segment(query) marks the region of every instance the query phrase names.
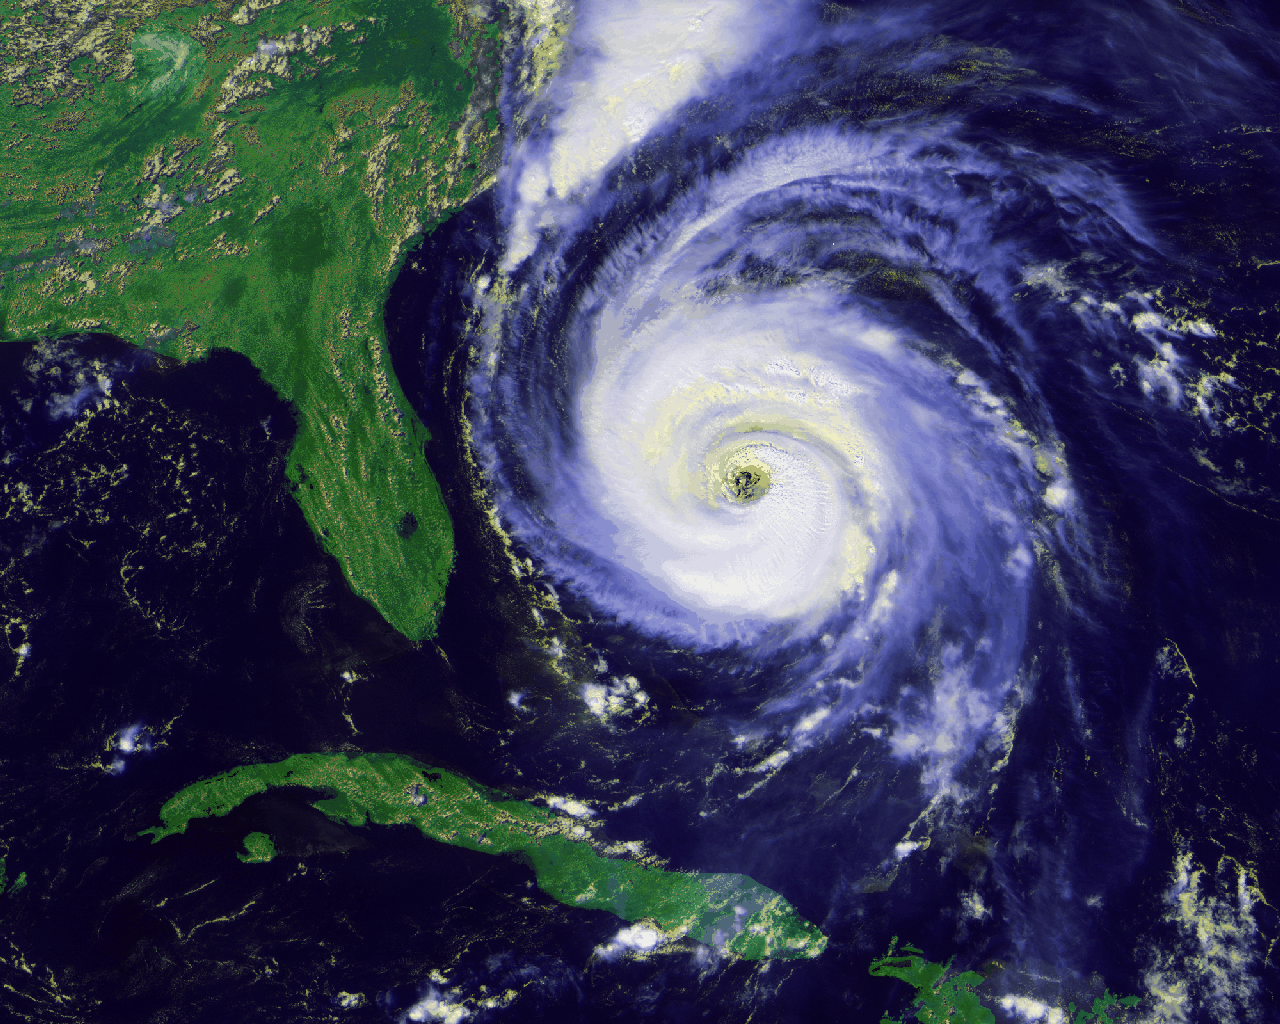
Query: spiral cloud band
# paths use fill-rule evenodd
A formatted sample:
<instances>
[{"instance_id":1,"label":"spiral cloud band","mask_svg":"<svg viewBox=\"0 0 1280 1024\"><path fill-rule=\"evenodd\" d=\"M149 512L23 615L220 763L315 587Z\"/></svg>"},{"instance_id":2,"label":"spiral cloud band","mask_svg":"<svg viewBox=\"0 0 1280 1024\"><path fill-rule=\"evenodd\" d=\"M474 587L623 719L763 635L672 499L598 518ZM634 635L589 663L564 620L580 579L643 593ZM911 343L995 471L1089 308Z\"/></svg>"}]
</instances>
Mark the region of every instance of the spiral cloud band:
<instances>
[{"instance_id":1,"label":"spiral cloud band","mask_svg":"<svg viewBox=\"0 0 1280 1024\"><path fill-rule=\"evenodd\" d=\"M1035 558L1074 557L1082 527L1068 468L1037 378L1040 345L1022 310L1054 294L1042 285L1047 225L1064 251L1122 252L1131 263L1149 244L1121 189L1097 171L1066 159L1015 152L967 136L955 118L853 118L830 98L826 120L793 126L776 82L744 74L727 87L736 102L686 108L677 137L660 137L601 178L598 189L558 208L563 221L512 274L517 297L492 302L488 347L475 378L474 432L501 518L547 573L602 615L694 650L738 645L791 665L767 707L800 747L858 717L890 714L890 749L923 759L933 789L953 789L953 771L1004 727L1021 666ZM1110 324L1096 301L1075 304L1077 332L1128 331L1119 314ZM756 124L743 116L756 89Z\"/></svg>"},{"instance_id":2,"label":"spiral cloud band","mask_svg":"<svg viewBox=\"0 0 1280 1024\"><path fill-rule=\"evenodd\" d=\"M1217 29L1161 2L1057 11L940 0L917 4L525 4L524 59L539 72L513 78L505 112L511 139L493 197L462 218L447 246L465 265L434 306L440 324L465 323L465 356L450 364L445 393L480 478L473 512L484 539L498 525L528 600L549 683L501 667L515 742L531 744L565 791L655 838L664 855L719 859L792 885L857 947L872 894L890 893L897 914L933 914L934 884L949 888L942 927L990 954L976 930L997 931L1024 973L1006 980L1006 1009L1031 1020L1058 999L1036 980L1095 971L1098 910L1146 854L1149 724L1175 632L1167 608L1194 589L1197 509L1179 486L1250 500L1252 453L1229 451L1247 416L1248 391L1232 373L1253 373L1222 311L1253 307L1197 249L1178 202L1212 186L1186 140L1262 137L1236 130L1257 90ZM1189 103L1219 119L1193 129L1178 118ZM1097 835L1117 838L1115 859L1098 868ZM1213 209L1197 222L1232 240ZM1154 127L1186 132L1161 151ZM1131 84L1167 82L1167 95Z\"/></svg>"}]
</instances>

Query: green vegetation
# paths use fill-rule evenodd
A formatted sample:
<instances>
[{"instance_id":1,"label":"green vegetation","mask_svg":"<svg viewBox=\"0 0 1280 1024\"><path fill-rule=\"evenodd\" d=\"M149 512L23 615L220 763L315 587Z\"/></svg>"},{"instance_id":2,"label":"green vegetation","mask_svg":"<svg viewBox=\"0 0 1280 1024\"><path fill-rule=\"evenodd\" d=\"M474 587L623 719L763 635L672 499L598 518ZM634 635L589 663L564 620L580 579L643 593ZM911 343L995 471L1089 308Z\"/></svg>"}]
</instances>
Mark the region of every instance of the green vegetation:
<instances>
[{"instance_id":1,"label":"green vegetation","mask_svg":"<svg viewBox=\"0 0 1280 1024\"><path fill-rule=\"evenodd\" d=\"M273 860L277 854L273 841L267 833L254 832L247 835L244 840L245 853L236 855L244 863L264 863Z\"/></svg>"},{"instance_id":2,"label":"green vegetation","mask_svg":"<svg viewBox=\"0 0 1280 1024\"><path fill-rule=\"evenodd\" d=\"M84 0L72 8L51 8L26 0L0 0L0 103L7 126L0 141L0 341L99 329L180 360L200 359L217 346L241 351L297 410L298 429L289 469L296 497L321 542L340 562L351 585L398 629L415 640L434 631L453 558L452 526L422 451L427 435L392 374L382 316L384 298L406 248L482 188L499 139L493 112L500 26L475 24L463 9L405 0L249 0L242 4Z\"/></svg>"},{"instance_id":3,"label":"green vegetation","mask_svg":"<svg viewBox=\"0 0 1280 1024\"><path fill-rule=\"evenodd\" d=\"M1067 1019L1073 1024L1105 1024L1116 1019L1110 1015L1110 1010L1116 1006L1124 1010L1137 1008L1141 1001L1139 997L1117 997L1107 990L1102 997L1095 998L1090 1008L1078 1008L1074 1002L1068 1004Z\"/></svg>"},{"instance_id":4,"label":"green vegetation","mask_svg":"<svg viewBox=\"0 0 1280 1024\"><path fill-rule=\"evenodd\" d=\"M5 891L15 892L25 887L27 883L26 875L25 871L19 874L17 878L13 881L11 885L7 883L7 873L6 862L4 858L0 858L0 895L3 895Z\"/></svg>"},{"instance_id":5,"label":"green vegetation","mask_svg":"<svg viewBox=\"0 0 1280 1024\"><path fill-rule=\"evenodd\" d=\"M321 790L325 795L314 806L332 819L355 826L404 824L414 826L431 839L485 853L515 855L533 867L539 887L560 902L581 908L606 910L627 921L651 920L669 939L687 935L749 959L817 957L827 945L825 935L798 915L783 897L741 874L669 872L648 864L613 856L627 847L597 848L585 824L480 786L460 776L394 754L300 754L277 763L244 766L186 787L169 800L159 812L163 825L140 832L156 841L185 830L190 819L226 815L250 796L275 787L298 786Z\"/></svg>"},{"instance_id":6,"label":"green vegetation","mask_svg":"<svg viewBox=\"0 0 1280 1024\"><path fill-rule=\"evenodd\" d=\"M922 950L905 943L897 953L898 936L894 936L885 956L872 962L869 972L876 977L893 977L906 982L916 989L916 995L910 1006L916 1019L924 1024L947 1021L951 1024L994 1024L994 1013L982 1003L976 990L986 981L982 975L971 971L952 975L953 959L944 965L925 961ZM1108 1024L1119 1019L1110 1016L1111 1008L1133 1009L1141 1001L1136 997L1118 998L1108 991L1094 1001L1090 1009L1078 1009L1074 1003L1068 1004L1067 1019L1073 1024ZM903 1024L903 1018L891 1018L886 1013L880 1024Z\"/></svg>"},{"instance_id":7,"label":"green vegetation","mask_svg":"<svg viewBox=\"0 0 1280 1024\"><path fill-rule=\"evenodd\" d=\"M902 947L903 953L895 955L898 939L894 936L886 956L871 963L870 972L873 976L895 977L913 986L918 991L910 1007L915 1009L916 1019L927 1024L937 1021L952 1021L956 1024L994 1024L994 1014L982 1004L975 990L986 980L977 972L965 972L951 976L952 961L942 965L924 960L922 951L908 944ZM887 1015L882 1020L882 1024L902 1024Z\"/></svg>"}]
</instances>

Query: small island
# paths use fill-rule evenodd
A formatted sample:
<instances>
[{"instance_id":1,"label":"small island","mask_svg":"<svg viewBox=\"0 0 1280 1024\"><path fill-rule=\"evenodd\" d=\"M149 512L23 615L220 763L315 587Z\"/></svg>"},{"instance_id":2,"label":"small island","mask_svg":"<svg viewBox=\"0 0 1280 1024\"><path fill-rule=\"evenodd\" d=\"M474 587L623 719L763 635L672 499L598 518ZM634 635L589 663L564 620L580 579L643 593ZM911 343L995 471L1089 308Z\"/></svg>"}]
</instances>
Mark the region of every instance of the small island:
<instances>
[{"instance_id":1,"label":"small island","mask_svg":"<svg viewBox=\"0 0 1280 1024\"><path fill-rule=\"evenodd\" d=\"M238 859L246 863L264 863L273 860L277 854L273 841L268 834L260 832L253 832L246 836L243 843L246 853L237 854Z\"/></svg>"}]
</instances>

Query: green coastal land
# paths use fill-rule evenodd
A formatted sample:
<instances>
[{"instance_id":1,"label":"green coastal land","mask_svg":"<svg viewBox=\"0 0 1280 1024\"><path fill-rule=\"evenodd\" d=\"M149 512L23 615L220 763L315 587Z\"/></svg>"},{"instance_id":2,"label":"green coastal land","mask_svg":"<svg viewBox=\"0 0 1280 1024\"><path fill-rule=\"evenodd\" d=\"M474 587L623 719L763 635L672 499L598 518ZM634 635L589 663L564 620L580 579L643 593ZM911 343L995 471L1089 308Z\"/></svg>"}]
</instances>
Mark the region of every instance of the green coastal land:
<instances>
[{"instance_id":1,"label":"green coastal land","mask_svg":"<svg viewBox=\"0 0 1280 1024\"><path fill-rule=\"evenodd\" d=\"M924 1024L995 1024L994 1012L983 1003L977 990L986 980L982 974L972 971L953 973L953 960L943 964L926 960L922 950L908 943L899 946L895 935L885 956L873 961L868 971L872 976L897 978L916 990L909 1008L916 1020ZM1086 1007L1077 1007L1074 1002L1068 1003L1065 1012L1054 1010L1055 1018L1067 1024L1120 1024L1124 1013L1137 1007L1141 1001L1138 997L1117 997L1108 990ZM906 1017L894 1018L885 1013L879 1024L906 1024ZM1122 1016L1111 1016L1114 1009Z\"/></svg>"},{"instance_id":2,"label":"green coastal land","mask_svg":"<svg viewBox=\"0 0 1280 1024\"><path fill-rule=\"evenodd\" d=\"M0 895L3 895L6 891L15 892L25 887L27 883L27 877L25 871L20 873L11 883L8 882L6 861L5 858L0 858Z\"/></svg>"},{"instance_id":3,"label":"green coastal land","mask_svg":"<svg viewBox=\"0 0 1280 1024\"><path fill-rule=\"evenodd\" d=\"M430 839L484 853L514 855L533 867L538 887L555 899L574 907L608 911L628 922L649 921L669 939L687 936L745 958L811 958L821 955L827 940L817 927L800 917L782 896L741 874L675 872L623 857L628 847L599 847L582 821L555 813L480 786L462 777L396 754L300 754L277 763L248 765L186 787L165 803L160 812L162 825L140 832L156 842L185 830L192 819L227 815L249 797L276 787L297 786L323 791L315 807L333 820L356 826L410 824ZM241 859L247 862L269 861L276 854L269 835L250 832Z\"/></svg>"},{"instance_id":4,"label":"green coastal land","mask_svg":"<svg viewBox=\"0 0 1280 1024\"><path fill-rule=\"evenodd\" d=\"M982 1004L976 989L986 981L982 974L970 971L953 974L951 963L941 964L925 960L921 950L909 944L904 944L899 952L896 935L886 955L870 964L869 973L878 977L892 977L905 982L917 991L911 1007L920 1022L952 1021L958 1024L994 1024L994 1013ZM890 1018L886 1013L880 1024L904 1024L903 1019Z\"/></svg>"},{"instance_id":5,"label":"green coastal land","mask_svg":"<svg viewBox=\"0 0 1280 1024\"><path fill-rule=\"evenodd\" d=\"M501 25L478 23L467 5L403 0L257 0L193 3L188 0L0 0L0 340L25 340L99 330L180 361L199 360L219 346L242 352L297 413L297 432L288 470L296 498L322 545L339 561L351 586L399 630L414 640L434 632L453 558L452 526L422 451L428 436L392 373L381 308L406 249L486 185L499 142L495 101Z\"/></svg>"}]
</instances>

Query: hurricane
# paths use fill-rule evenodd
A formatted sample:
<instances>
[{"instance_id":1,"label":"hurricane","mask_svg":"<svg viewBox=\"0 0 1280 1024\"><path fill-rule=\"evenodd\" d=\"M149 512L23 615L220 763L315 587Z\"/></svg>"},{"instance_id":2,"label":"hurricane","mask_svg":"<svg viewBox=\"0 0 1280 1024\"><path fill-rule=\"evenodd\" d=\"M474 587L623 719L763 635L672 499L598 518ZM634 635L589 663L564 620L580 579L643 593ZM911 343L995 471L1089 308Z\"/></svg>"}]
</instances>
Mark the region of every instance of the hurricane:
<instances>
[{"instance_id":1,"label":"hurricane","mask_svg":"<svg viewBox=\"0 0 1280 1024\"><path fill-rule=\"evenodd\" d=\"M963 311L953 284L988 272L970 253L1016 268L1019 253L982 251L1006 210L992 197L966 216L951 160L973 173L999 177L998 165L971 152L940 160L919 152L947 138L930 132L924 145L898 131L855 133L833 126L801 129L752 146L675 197L653 195L649 183L613 182L607 192L641 191L647 222L628 231L592 276L538 289L511 314L512 331L543 319L552 339L522 337L495 371L477 435L497 449L521 449L514 466L493 464L498 506L547 572L605 614L694 650L732 647L755 658L788 657L768 718L800 739L842 728L888 704L899 705L891 746L933 760L935 775L983 743L999 727L1019 675L1033 552L1073 546L1077 525L1069 474L1049 418L1032 411L1035 436L988 385L990 336ZM919 654L924 629L937 684L923 701L903 702L902 662ZM1104 209L1097 230L1128 240L1123 228ZM867 294L867 277L893 276L888 294ZM538 396L563 394L564 418L553 417ZM1012 287L990 296L993 308L1011 312ZM917 292L922 311L891 295L894 287ZM982 374L956 358L966 348ZM1012 377L1024 394L1035 382Z\"/></svg>"},{"instance_id":2,"label":"hurricane","mask_svg":"<svg viewBox=\"0 0 1280 1024\"><path fill-rule=\"evenodd\" d=\"M1003 965L995 988L1009 1019L1063 1019L1052 1007L1112 969L1146 999L1143 1020L1259 1020L1265 935L1257 853L1206 853L1207 832L1172 821L1183 747L1172 729L1195 696L1194 648L1215 593L1210 570L1226 499L1266 535L1274 441L1254 414L1263 358L1249 352L1242 316L1270 316L1260 281L1273 156L1275 28L1257 10L1159 3L1044 8L972 3L583 4L529 4L504 95L510 138L493 193L457 222L437 257L454 268L436 316L459 330L447 387L426 391L456 439L475 522L535 607L532 640L553 683L510 690L513 760L606 813L611 828L682 839L688 857L765 878L833 935L834 949L869 951L889 919ZM567 736L593 751L573 764ZM1122 925L1111 908L1142 906Z\"/></svg>"}]
</instances>

